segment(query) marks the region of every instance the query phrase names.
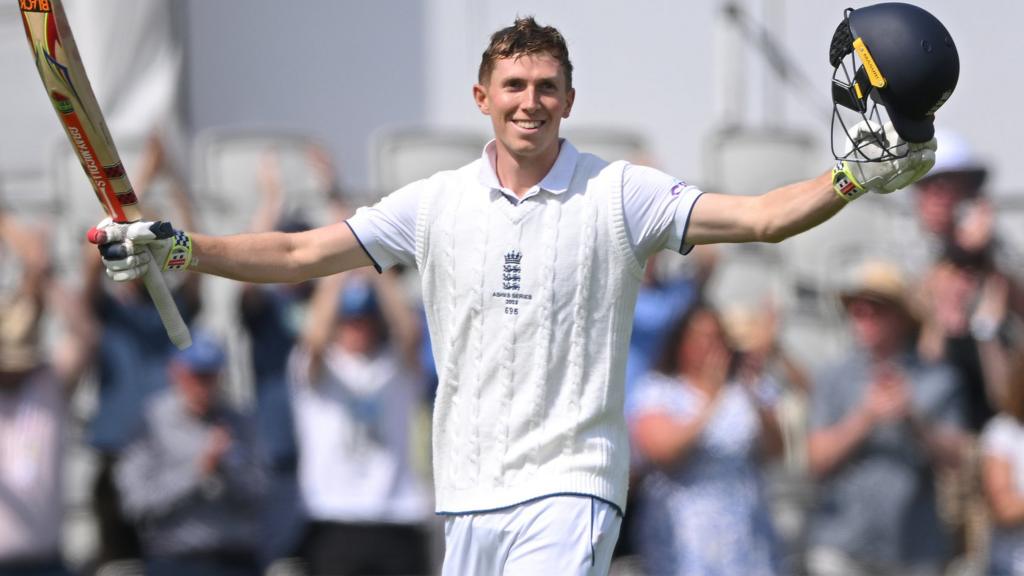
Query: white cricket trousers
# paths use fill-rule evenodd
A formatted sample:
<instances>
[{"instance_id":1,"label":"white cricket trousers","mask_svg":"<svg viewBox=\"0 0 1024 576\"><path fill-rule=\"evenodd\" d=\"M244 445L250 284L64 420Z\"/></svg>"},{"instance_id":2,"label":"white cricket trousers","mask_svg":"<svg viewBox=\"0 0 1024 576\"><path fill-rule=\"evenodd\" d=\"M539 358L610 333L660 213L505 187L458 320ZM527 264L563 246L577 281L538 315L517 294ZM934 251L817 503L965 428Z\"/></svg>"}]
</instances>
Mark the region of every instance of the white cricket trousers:
<instances>
[{"instance_id":1,"label":"white cricket trousers","mask_svg":"<svg viewBox=\"0 0 1024 576\"><path fill-rule=\"evenodd\" d=\"M618 537L622 519L617 509L605 501L587 496L568 495L547 497L498 511L453 515L445 519L446 548L442 576L606 576L609 570L612 553Z\"/></svg>"}]
</instances>

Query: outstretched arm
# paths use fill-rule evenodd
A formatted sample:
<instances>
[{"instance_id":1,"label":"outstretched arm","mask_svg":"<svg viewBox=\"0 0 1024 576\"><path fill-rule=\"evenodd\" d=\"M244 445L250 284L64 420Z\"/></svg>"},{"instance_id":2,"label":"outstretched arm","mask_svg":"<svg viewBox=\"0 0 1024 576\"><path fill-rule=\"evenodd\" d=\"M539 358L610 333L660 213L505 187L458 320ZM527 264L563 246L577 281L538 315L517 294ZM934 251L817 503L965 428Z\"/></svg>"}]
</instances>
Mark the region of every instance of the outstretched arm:
<instances>
[{"instance_id":1,"label":"outstretched arm","mask_svg":"<svg viewBox=\"0 0 1024 576\"><path fill-rule=\"evenodd\" d=\"M269 232L221 236L190 234L175 229L167 222L138 222L130 224L113 224L108 219L90 232L90 241L99 244L109 276L118 282L141 277L151 257L145 247L150 247L157 265L164 270L191 270L247 282L264 283L291 283L304 281L372 264L372 260L362 247L348 224L342 222L303 232L291 233Z\"/></svg>"},{"instance_id":2,"label":"outstretched arm","mask_svg":"<svg viewBox=\"0 0 1024 576\"><path fill-rule=\"evenodd\" d=\"M192 234L194 270L241 281L264 283L282 283L299 282L369 265L373 262L363 249L347 224L341 222L308 231L295 233L270 232L217 237L197 234Z\"/></svg>"},{"instance_id":3,"label":"outstretched arm","mask_svg":"<svg viewBox=\"0 0 1024 576\"><path fill-rule=\"evenodd\" d=\"M847 203L833 191L831 172L826 172L816 178L781 187L759 196L738 196L722 194L706 193L699 198L693 208L684 243L691 245L725 243L760 242L779 242L789 237L814 227L830 218L841 210Z\"/></svg>"},{"instance_id":4,"label":"outstretched arm","mask_svg":"<svg viewBox=\"0 0 1024 576\"><path fill-rule=\"evenodd\" d=\"M922 143L907 144L900 139L891 124L879 127L870 123L861 123L850 129L851 146L856 145L858 154L851 154L852 147L835 168L815 178L777 188L759 196L732 196L717 194L703 194L693 207L684 243L691 245L724 242L778 242L816 226L834 215L849 202L870 191L885 194L904 188L924 176L934 164L935 139ZM894 143L893 149L903 154L882 160L867 160L883 157L880 141Z\"/></svg>"}]
</instances>

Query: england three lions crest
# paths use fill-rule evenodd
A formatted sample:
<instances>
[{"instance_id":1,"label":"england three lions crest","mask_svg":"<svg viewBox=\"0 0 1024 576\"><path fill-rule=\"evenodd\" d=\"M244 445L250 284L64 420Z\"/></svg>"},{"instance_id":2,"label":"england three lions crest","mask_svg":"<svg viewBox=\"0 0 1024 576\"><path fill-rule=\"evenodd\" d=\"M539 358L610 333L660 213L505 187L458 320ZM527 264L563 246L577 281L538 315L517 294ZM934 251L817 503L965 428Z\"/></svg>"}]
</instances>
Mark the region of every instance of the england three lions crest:
<instances>
[{"instance_id":1,"label":"england three lions crest","mask_svg":"<svg viewBox=\"0 0 1024 576\"><path fill-rule=\"evenodd\" d=\"M524 256L519 250L513 249L504 254L501 275L501 290L492 292L492 297L504 299L504 314L511 316L518 316L521 304L532 299L532 295L522 293L523 266Z\"/></svg>"}]
</instances>

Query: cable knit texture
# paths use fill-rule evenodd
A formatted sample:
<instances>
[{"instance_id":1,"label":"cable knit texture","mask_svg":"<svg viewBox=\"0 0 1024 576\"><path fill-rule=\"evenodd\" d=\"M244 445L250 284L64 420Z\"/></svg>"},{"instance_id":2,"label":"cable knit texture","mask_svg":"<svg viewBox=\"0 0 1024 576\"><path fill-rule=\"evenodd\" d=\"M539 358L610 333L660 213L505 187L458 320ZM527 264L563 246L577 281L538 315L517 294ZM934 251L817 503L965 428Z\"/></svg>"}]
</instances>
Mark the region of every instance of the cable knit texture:
<instances>
[{"instance_id":1,"label":"cable knit texture","mask_svg":"<svg viewBox=\"0 0 1024 576\"><path fill-rule=\"evenodd\" d=\"M625 508L628 467L628 438L623 413L623 385L627 345L642 268L631 250L622 208L623 162L609 164L589 154L580 154L568 190L557 192L543 191L517 205L478 181L481 159L458 170L439 173L429 179L417 218L416 255L440 380L435 405L433 439L437 511L455 513L499 509L539 497L562 493L589 494Z\"/></svg>"}]
</instances>

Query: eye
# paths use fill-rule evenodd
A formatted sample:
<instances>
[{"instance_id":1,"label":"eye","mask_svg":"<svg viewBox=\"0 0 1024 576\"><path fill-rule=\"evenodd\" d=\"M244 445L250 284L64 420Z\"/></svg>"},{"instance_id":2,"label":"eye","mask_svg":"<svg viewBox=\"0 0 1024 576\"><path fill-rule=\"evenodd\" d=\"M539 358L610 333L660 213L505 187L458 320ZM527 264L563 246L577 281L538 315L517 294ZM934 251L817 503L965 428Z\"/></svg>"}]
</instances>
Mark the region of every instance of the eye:
<instances>
[{"instance_id":1,"label":"eye","mask_svg":"<svg viewBox=\"0 0 1024 576\"><path fill-rule=\"evenodd\" d=\"M542 81L539 85L540 90L547 93L552 93L557 92L558 88L555 82L548 80L546 81Z\"/></svg>"},{"instance_id":2,"label":"eye","mask_svg":"<svg viewBox=\"0 0 1024 576\"><path fill-rule=\"evenodd\" d=\"M511 78L504 81L503 85L505 89L516 91L522 90L525 88L526 84L524 80L519 78Z\"/></svg>"}]
</instances>

